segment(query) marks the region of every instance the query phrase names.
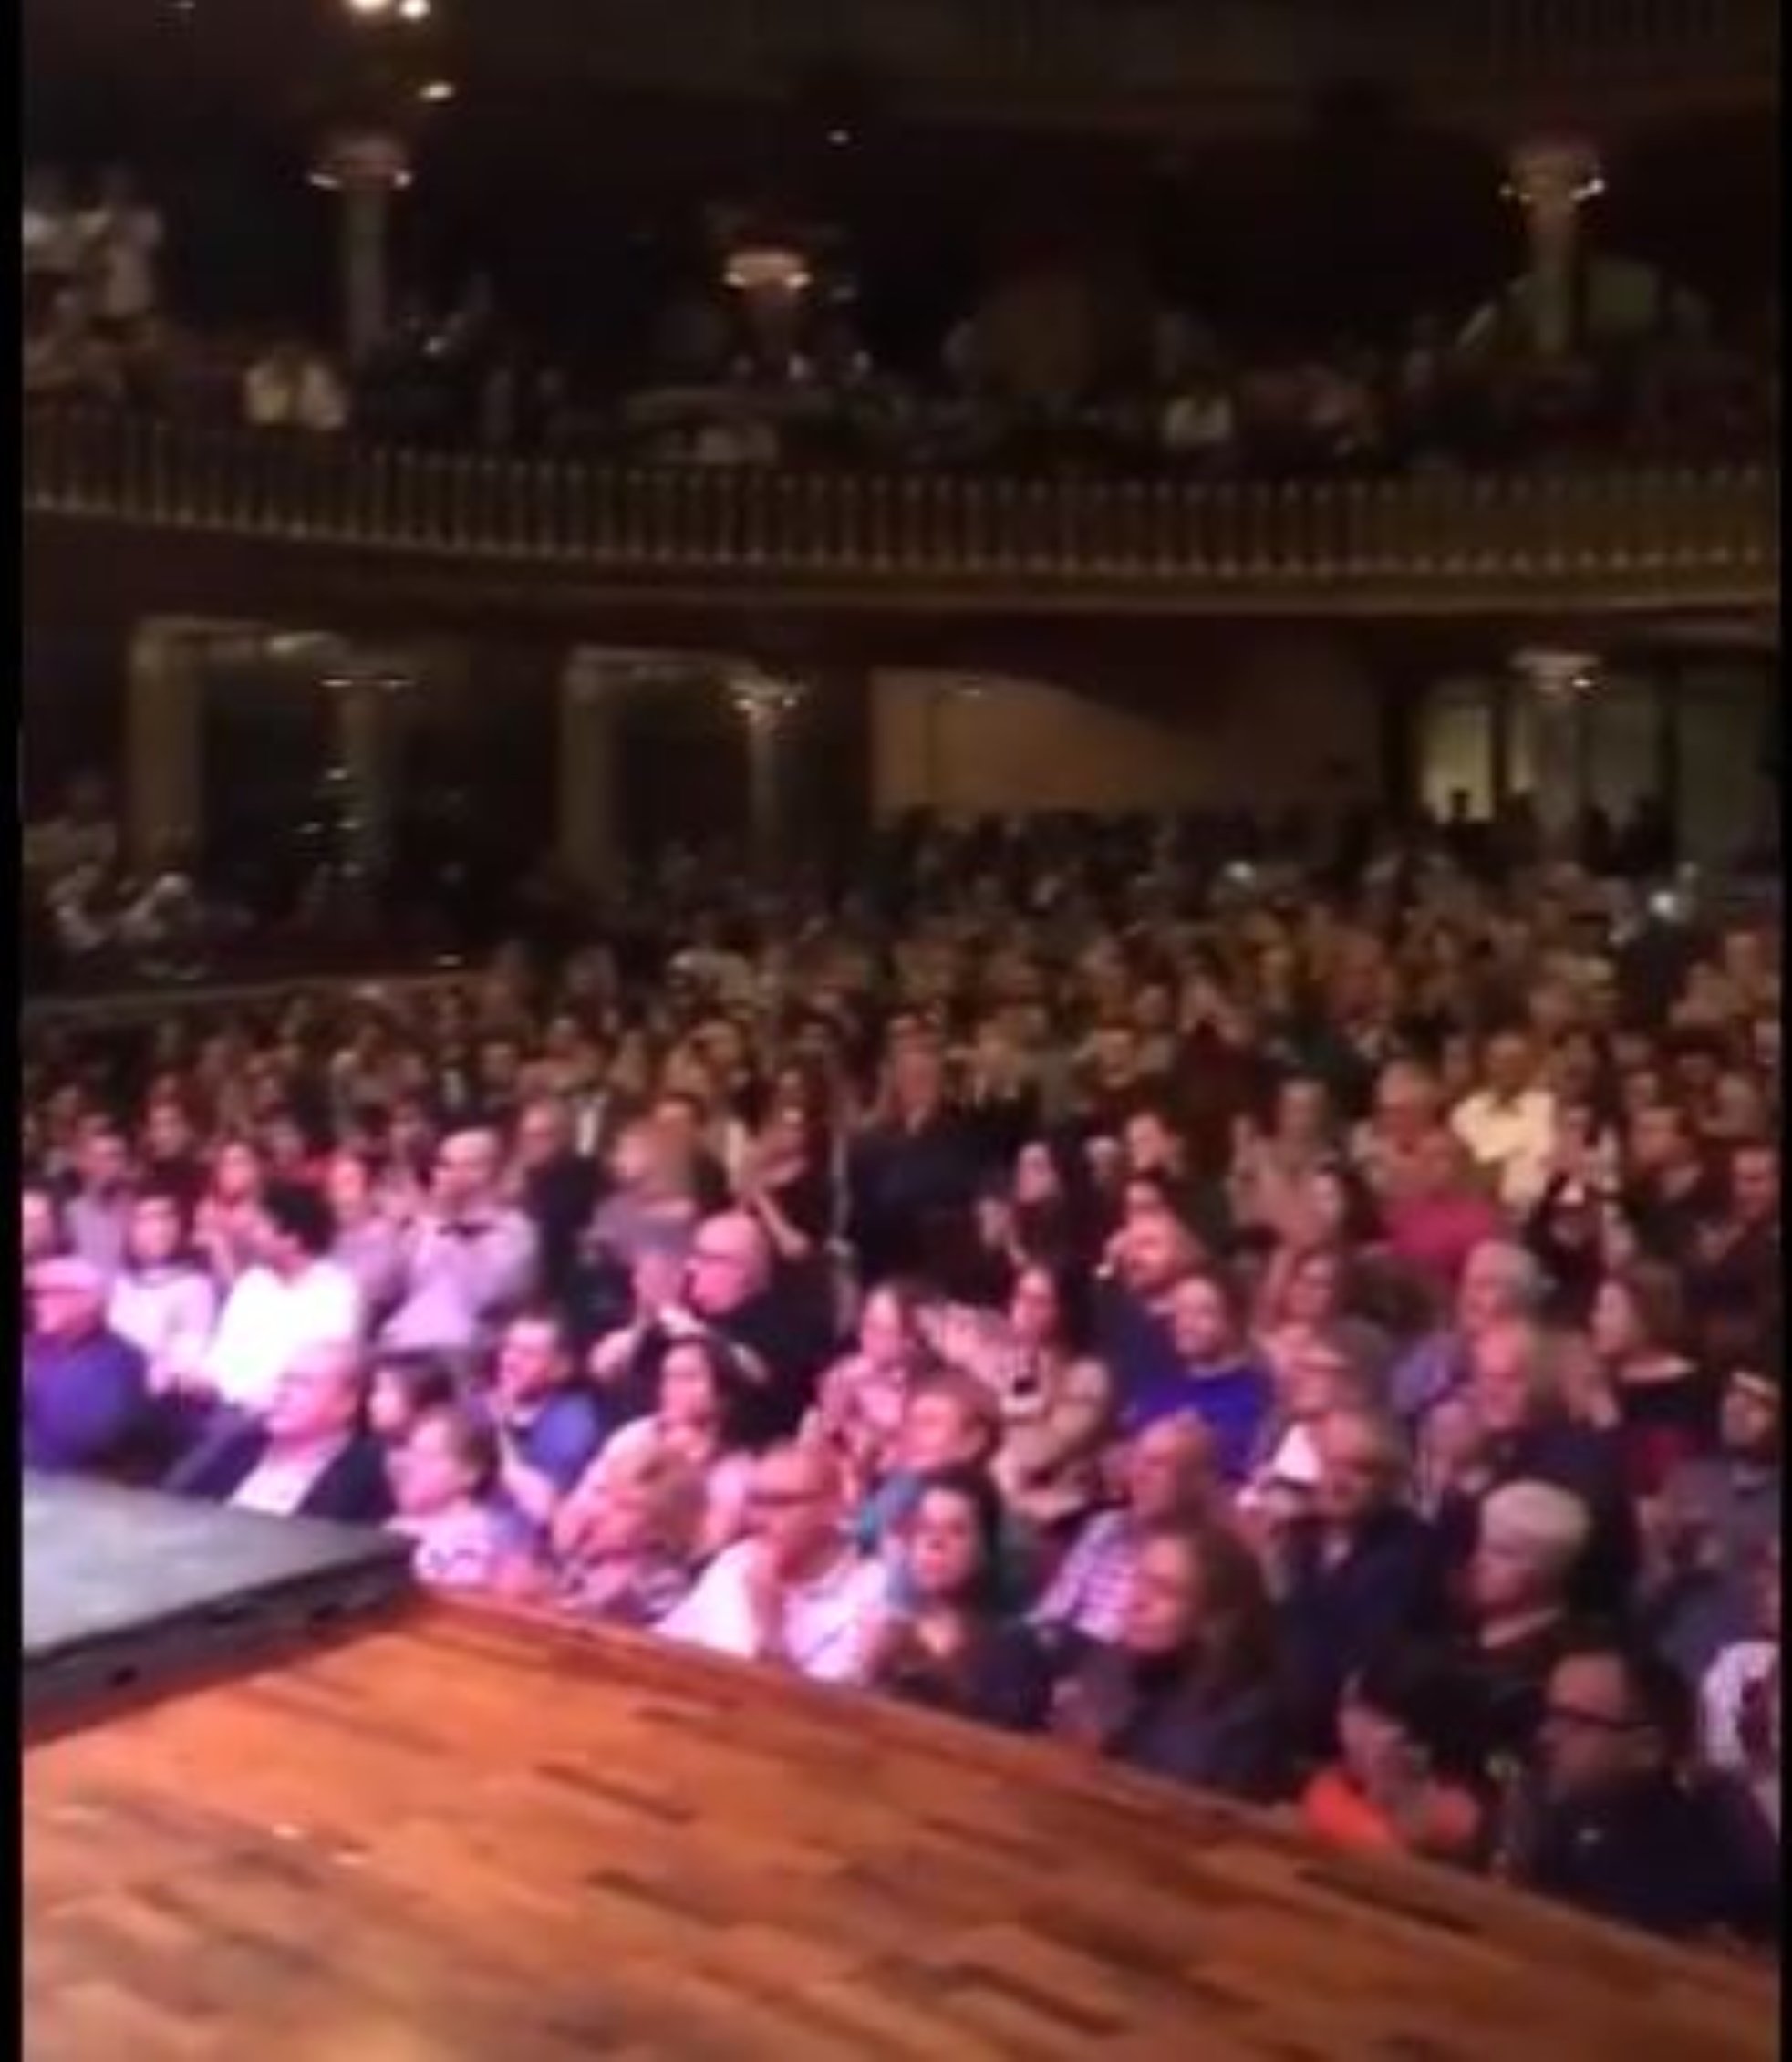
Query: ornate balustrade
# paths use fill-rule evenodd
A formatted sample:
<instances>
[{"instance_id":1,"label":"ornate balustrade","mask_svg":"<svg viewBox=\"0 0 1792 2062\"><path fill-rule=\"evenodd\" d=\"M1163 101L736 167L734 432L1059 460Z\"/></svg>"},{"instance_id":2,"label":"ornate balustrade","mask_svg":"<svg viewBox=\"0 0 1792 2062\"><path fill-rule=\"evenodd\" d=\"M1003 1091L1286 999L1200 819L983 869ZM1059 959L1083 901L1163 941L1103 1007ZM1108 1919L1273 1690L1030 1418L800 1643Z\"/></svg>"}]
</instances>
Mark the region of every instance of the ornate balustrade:
<instances>
[{"instance_id":1,"label":"ornate balustrade","mask_svg":"<svg viewBox=\"0 0 1792 2062\"><path fill-rule=\"evenodd\" d=\"M1532 589L1602 607L1763 603L1777 593L1777 472L1769 468L1647 469L1222 485L1146 481L634 467L429 452L164 423L117 415L44 413L26 419L23 496L27 518L266 541L501 572L615 585L755 587L819 596L848 591L1018 601L1137 599L1152 606L1217 609L1285 599L1291 606L1445 606L1522 602Z\"/></svg>"}]
</instances>

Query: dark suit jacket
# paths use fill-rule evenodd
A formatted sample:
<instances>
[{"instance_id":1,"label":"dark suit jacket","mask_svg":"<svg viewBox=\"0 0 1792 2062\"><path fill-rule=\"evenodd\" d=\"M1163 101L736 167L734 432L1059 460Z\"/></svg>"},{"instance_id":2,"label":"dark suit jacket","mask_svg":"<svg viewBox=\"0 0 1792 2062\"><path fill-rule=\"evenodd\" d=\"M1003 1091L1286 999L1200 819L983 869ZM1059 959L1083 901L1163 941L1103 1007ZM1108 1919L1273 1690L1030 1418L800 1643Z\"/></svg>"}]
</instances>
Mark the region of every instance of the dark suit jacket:
<instances>
[{"instance_id":1,"label":"dark suit jacket","mask_svg":"<svg viewBox=\"0 0 1792 2062\"><path fill-rule=\"evenodd\" d=\"M382 1446L370 1436L359 1435L323 1470L301 1501L295 1515L353 1525L381 1526L392 1516L393 1508ZM267 1434L257 1423L237 1420L221 1428L175 1466L162 1485L170 1493L221 1503L226 1502L261 1463L267 1451Z\"/></svg>"}]
</instances>

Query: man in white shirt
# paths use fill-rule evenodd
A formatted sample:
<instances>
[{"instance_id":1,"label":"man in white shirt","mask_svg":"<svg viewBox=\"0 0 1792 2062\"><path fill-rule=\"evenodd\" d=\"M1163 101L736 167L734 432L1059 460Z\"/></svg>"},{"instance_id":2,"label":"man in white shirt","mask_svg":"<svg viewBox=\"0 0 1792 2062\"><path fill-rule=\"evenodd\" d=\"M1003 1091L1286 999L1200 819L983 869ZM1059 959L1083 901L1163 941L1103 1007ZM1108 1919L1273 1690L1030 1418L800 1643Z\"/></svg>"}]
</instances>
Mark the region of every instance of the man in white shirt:
<instances>
[{"instance_id":1,"label":"man in white shirt","mask_svg":"<svg viewBox=\"0 0 1792 2062\"><path fill-rule=\"evenodd\" d=\"M502 1321L523 1304L537 1286L540 1245L533 1227L523 1212L501 1204L497 1197L501 1154L497 1137L489 1131L466 1130L445 1138L437 1153L428 1208L412 1228L405 1254L399 1306L382 1331L381 1345L389 1351L466 1353L485 1344Z\"/></svg>"},{"instance_id":2,"label":"man in white shirt","mask_svg":"<svg viewBox=\"0 0 1792 2062\"><path fill-rule=\"evenodd\" d=\"M768 1449L756 1466L749 1498L751 1534L713 1560L694 1589L658 1627L665 1635L713 1652L771 1663L821 1682L855 1684L864 1680L871 1637L884 1608L887 1578L879 1562L858 1555L844 1530L843 1484L836 1463L826 1450L788 1444Z\"/></svg>"},{"instance_id":3,"label":"man in white shirt","mask_svg":"<svg viewBox=\"0 0 1792 2062\"><path fill-rule=\"evenodd\" d=\"M1478 1166L1494 1176L1500 1202L1514 1214L1527 1213L1540 1197L1548 1183L1556 1144L1556 1108L1553 1094L1535 1084L1531 1046L1522 1031L1500 1031L1487 1041L1484 1057L1484 1086L1465 1099L1452 1114L1452 1127Z\"/></svg>"},{"instance_id":4,"label":"man in white shirt","mask_svg":"<svg viewBox=\"0 0 1792 2062\"><path fill-rule=\"evenodd\" d=\"M257 1259L238 1280L227 1299L213 1339L191 1385L211 1394L225 1405L254 1414L264 1413L285 1370L308 1349L361 1340L365 1319L358 1288L347 1271L326 1257L334 1238L333 1221L327 1206L313 1190L296 1186L275 1186L264 1197L253 1235Z\"/></svg>"}]
</instances>

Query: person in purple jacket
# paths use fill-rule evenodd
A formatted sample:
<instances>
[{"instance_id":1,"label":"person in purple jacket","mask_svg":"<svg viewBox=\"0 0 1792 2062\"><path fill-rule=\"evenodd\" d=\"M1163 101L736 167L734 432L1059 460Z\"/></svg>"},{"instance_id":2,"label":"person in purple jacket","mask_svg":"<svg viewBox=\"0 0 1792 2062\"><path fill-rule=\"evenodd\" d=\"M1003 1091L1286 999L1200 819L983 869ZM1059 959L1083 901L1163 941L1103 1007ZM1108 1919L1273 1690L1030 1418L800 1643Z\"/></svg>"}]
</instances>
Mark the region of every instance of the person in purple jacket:
<instances>
[{"instance_id":1,"label":"person in purple jacket","mask_svg":"<svg viewBox=\"0 0 1792 2062\"><path fill-rule=\"evenodd\" d=\"M21 1454L25 1467L45 1473L86 1474L126 1480L140 1479L153 1464L154 1415L144 1356L136 1346L106 1328L107 1282L98 1267L74 1256L40 1260L30 1275L31 1328L22 1351Z\"/></svg>"},{"instance_id":2,"label":"person in purple jacket","mask_svg":"<svg viewBox=\"0 0 1792 2062\"><path fill-rule=\"evenodd\" d=\"M1188 1274L1173 1290L1169 1304L1169 1330L1176 1351L1176 1365L1150 1371L1137 1381L1124 1403L1124 1428L1130 1436L1165 1417L1186 1414L1199 1418L1213 1437L1217 1467L1223 1480L1237 1485L1248 1474L1251 1455L1273 1399L1272 1377L1245 1341L1237 1296L1230 1284L1214 1273Z\"/></svg>"}]
</instances>

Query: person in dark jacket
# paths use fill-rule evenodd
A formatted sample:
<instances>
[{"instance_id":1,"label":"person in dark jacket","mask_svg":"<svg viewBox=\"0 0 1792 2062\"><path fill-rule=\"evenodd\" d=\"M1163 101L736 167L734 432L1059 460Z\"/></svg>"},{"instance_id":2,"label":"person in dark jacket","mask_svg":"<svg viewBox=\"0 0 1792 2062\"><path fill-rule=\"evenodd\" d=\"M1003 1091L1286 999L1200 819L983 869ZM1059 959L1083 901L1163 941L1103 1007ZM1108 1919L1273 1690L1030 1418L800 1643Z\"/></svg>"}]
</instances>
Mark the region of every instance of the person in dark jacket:
<instances>
[{"instance_id":1,"label":"person in dark jacket","mask_svg":"<svg viewBox=\"0 0 1792 2062\"><path fill-rule=\"evenodd\" d=\"M1327 1414L1313 1429L1320 1470L1311 1509L1289 1523L1273 1546L1274 1578L1302 1748L1324 1757L1336 1748L1336 1719L1343 1687L1394 1638L1436 1632L1444 1622L1444 1596L1438 1548L1429 1527L1401 1501L1408 1466L1404 1443L1396 1425L1365 1409L1341 1407Z\"/></svg>"},{"instance_id":2,"label":"person in dark jacket","mask_svg":"<svg viewBox=\"0 0 1792 2062\"><path fill-rule=\"evenodd\" d=\"M106 1281L98 1269L79 1258L57 1257L38 1261L28 1280L32 1323L23 1353L21 1445L24 1466L44 1473L81 1473L125 1480L139 1479L151 1445L155 1420L142 1352L105 1325Z\"/></svg>"},{"instance_id":3,"label":"person in dark jacket","mask_svg":"<svg viewBox=\"0 0 1792 2062\"><path fill-rule=\"evenodd\" d=\"M1292 1725L1281 1681L1274 1611L1258 1563L1248 1545L1229 1530L1206 1527L1159 1528L1140 1548L1118 1645L1093 1651L1058 1692L1052 1728L1062 1736L1135 1769L1262 1804L1284 1798L1293 1787Z\"/></svg>"},{"instance_id":4,"label":"person in dark jacket","mask_svg":"<svg viewBox=\"0 0 1792 2062\"><path fill-rule=\"evenodd\" d=\"M359 1352L349 1344L305 1347L295 1354L278 1382L267 1409L258 1419L233 1415L175 1467L163 1485L169 1492L274 1516L307 1518L356 1525L382 1526L394 1513L383 1445L365 1428L366 1377Z\"/></svg>"},{"instance_id":5,"label":"person in dark jacket","mask_svg":"<svg viewBox=\"0 0 1792 2062\"><path fill-rule=\"evenodd\" d=\"M1745 1795L1721 1779L1686 1774L1694 1729L1691 1694L1672 1667L1648 1651L1609 1640L1590 1640L1560 1658L1549 1680L1540 1745L1540 1796L1509 1857L1512 1874L1528 1888L1601 1917L1665 1937L1768 1944L1777 1939L1780 1904L1777 1842Z\"/></svg>"},{"instance_id":6,"label":"person in dark jacket","mask_svg":"<svg viewBox=\"0 0 1792 2062\"><path fill-rule=\"evenodd\" d=\"M872 1633L866 1681L892 1696L1009 1731L1042 1730L1049 1708L1050 1672L1043 1651L1025 1623L1006 1616L1002 1609L1004 1536L1002 1501L986 1474L972 1466L942 1469L923 1478L914 1506L899 1525L901 1605Z\"/></svg>"}]
</instances>

